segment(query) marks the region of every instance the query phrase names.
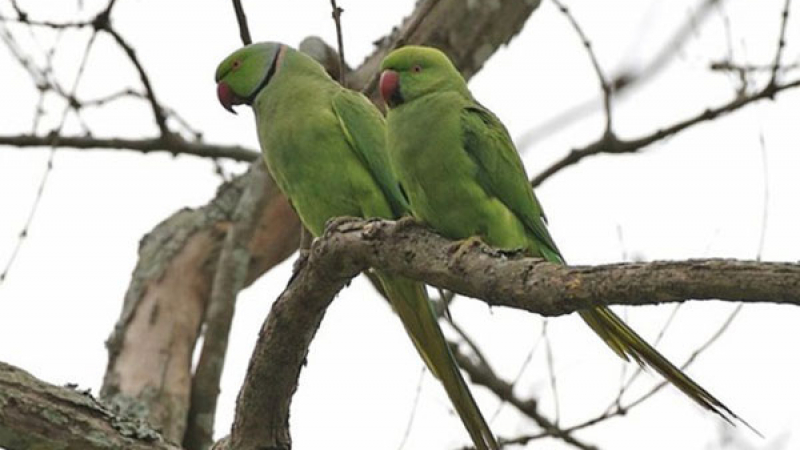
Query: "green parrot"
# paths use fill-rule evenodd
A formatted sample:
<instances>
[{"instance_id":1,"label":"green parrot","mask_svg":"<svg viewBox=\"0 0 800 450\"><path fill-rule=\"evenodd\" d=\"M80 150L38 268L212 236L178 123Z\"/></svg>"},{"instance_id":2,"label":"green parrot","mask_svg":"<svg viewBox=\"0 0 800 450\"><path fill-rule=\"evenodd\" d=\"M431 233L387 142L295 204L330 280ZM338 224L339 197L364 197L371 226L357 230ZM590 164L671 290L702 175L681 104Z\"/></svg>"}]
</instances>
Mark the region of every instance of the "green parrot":
<instances>
[{"instance_id":1,"label":"green parrot","mask_svg":"<svg viewBox=\"0 0 800 450\"><path fill-rule=\"evenodd\" d=\"M408 213L407 204L391 171L385 148L385 121L378 109L363 95L344 88L334 81L317 62L308 56L283 44L269 42L250 45L236 51L221 63L216 72L218 98L223 106L233 113L233 105L248 104L254 110L260 144L269 170L279 187L289 199L303 223L314 236L320 236L328 219L343 216L396 219ZM496 450L497 443L468 388L448 347L422 283L384 273L377 273L391 304L429 369L441 381L477 449Z\"/></svg>"},{"instance_id":2,"label":"green parrot","mask_svg":"<svg viewBox=\"0 0 800 450\"><path fill-rule=\"evenodd\" d=\"M492 246L507 250L522 250L528 255L561 264L566 263L547 229L545 215L530 185L520 158L506 129L496 116L474 99L461 75L444 53L429 47L407 46L392 52L382 62L379 89L389 111L387 117L387 145L390 162L403 191L407 196L414 216L446 237L457 240L478 238ZM697 403L727 420L740 419L727 407L660 354L606 306L578 312L586 323L621 358L652 367Z\"/></svg>"}]
</instances>

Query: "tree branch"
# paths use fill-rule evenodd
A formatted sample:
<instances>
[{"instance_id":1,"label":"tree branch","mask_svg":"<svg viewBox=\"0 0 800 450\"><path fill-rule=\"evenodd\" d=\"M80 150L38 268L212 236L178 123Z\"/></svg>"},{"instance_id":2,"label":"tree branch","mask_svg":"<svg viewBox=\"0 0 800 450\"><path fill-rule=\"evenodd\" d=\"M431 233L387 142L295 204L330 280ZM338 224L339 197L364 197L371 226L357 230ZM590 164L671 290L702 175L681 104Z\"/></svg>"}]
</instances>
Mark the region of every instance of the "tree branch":
<instances>
[{"instance_id":1,"label":"tree branch","mask_svg":"<svg viewBox=\"0 0 800 450\"><path fill-rule=\"evenodd\" d=\"M233 4L238 26L240 33L240 38L244 46L251 44L252 40L249 29L247 18L244 10L240 0L233 0Z\"/></svg>"},{"instance_id":2,"label":"tree branch","mask_svg":"<svg viewBox=\"0 0 800 450\"><path fill-rule=\"evenodd\" d=\"M179 135L173 134L167 139L160 137L145 139L99 138L88 136L63 136L56 134L49 134L44 136L26 135L0 136L0 145L10 146L19 148L32 147L45 147L56 146L60 148L66 147L82 150L103 150L114 149L138 151L143 153L166 152L176 155L182 154L210 158L225 158L243 162L251 162L260 158L260 153L240 146L208 144L198 141L193 142L185 139Z\"/></svg>"},{"instance_id":3,"label":"tree branch","mask_svg":"<svg viewBox=\"0 0 800 450\"><path fill-rule=\"evenodd\" d=\"M658 130L650 134L634 139L618 139L614 134L604 134L602 138L582 148L574 149L567 155L546 169L532 180L531 184L536 187L556 173L565 168L575 164L587 157L602 154L617 154L637 152L652 144L704 122L709 121L736 111L752 103L767 99L774 99L776 95L784 91L800 87L800 79L789 82L777 84L769 83L762 89L750 95L737 96L724 105L714 108L709 108L694 116Z\"/></svg>"},{"instance_id":4,"label":"tree branch","mask_svg":"<svg viewBox=\"0 0 800 450\"><path fill-rule=\"evenodd\" d=\"M523 399L513 393L514 385L500 378L488 364L477 364L455 346L451 348L458 365L469 375L471 382L485 387L498 397L512 405L522 413L530 418L542 428L543 432L562 440L576 448L584 450L598 450L596 446L581 441L569 432L562 429L555 423L539 412L537 399ZM503 446L503 440L499 443Z\"/></svg>"},{"instance_id":5,"label":"tree branch","mask_svg":"<svg viewBox=\"0 0 800 450\"><path fill-rule=\"evenodd\" d=\"M381 40L377 48L352 75L350 86L361 90L371 97L374 102L382 107L377 91L380 63L390 51L402 45L424 45L436 47L445 52L467 80L478 72L499 47L506 44L520 31L530 15L540 6L540 0L505 2L469 2L465 5L463 0L423 0L418 2L415 11L404 21L403 25Z\"/></svg>"},{"instance_id":6,"label":"tree branch","mask_svg":"<svg viewBox=\"0 0 800 450\"><path fill-rule=\"evenodd\" d=\"M248 184L234 212L233 223L226 235L216 269L209 301L205 316L205 329L202 349L195 373L192 380L190 406L187 430L184 435L184 447L193 450L204 450L210 447L213 441L214 420L216 416L217 402L220 391L220 381L227 351L229 335L233 319L237 296L244 286L252 256L248 244L256 232L259 216L259 212L263 210L268 199L268 186L272 182L264 164L253 164Z\"/></svg>"},{"instance_id":7,"label":"tree branch","mask_svg":"<svg viewBox=\"0 0 800 450\"><path fill-rule=\"evenodd\" d=\"M204 315L221 246L245 187L250 183L249 176L240 176L222 186L215 197L208 205L194 210L186 209L177 212L160 224L143 239L139 251L139 261L133 273L120 317L108 342L109 361L101 393L104 399L139 414L161 430L168 439L181 443L186 424L191 384L191 358ZM256 232L248 242L250 257L245 285L249 285L260 275L285 259L296 249L299 236L299 222L287 201L271 179L264 189L267 205L258 211Z\"/></svg>"},{"instance_id":8,"label":"tree branch","mask_svg":"<svg viewBox=\"0 0 800 450\"><path fill-rule=\"evenodd\" d=\"M288 428L288 410L309 345L334 295L353 277L370 267L412 278L496 305L511 307L550 316L567 314L584 308L612 304L640 305L708 299L750 302L770 302L800 305L800 264L774 263L712 259L689 261L615 264L600 266L563 266L492 249L480 243L465 248L405 219L399 222L340 218L329 223L323 236L312 244L309 258L273 307L262 329L237 405L236 420L231 438L232 448L242 450L263 448L288 449L292 445Z\"/></svg>"},{"instance_id":9,"label":"tree branch","mask_svg":"<svg viewBox=\"0 0 800 450\"><path fill-rule=\"evenodd\" d=\"M406 219L398 222L343 218L330 224L324 238L313 244L311 251L321 261L325 257L339 262L339 269L328 274L332 278L353 276L353 271L370 267L420 280L431 285L483 300L490 305L506 306L548 316L557 316L601 305L646 305L697 300L722 300L738 302L800 304L800 264L716 259L611 264L594 266L566 266L496 250L477 241L466 248L459 242L454 243Z\"/></svg>"},{"instance_id":10,"label":"tree branch","mask_svg":"<svg viewBox=\"0 0 800 450\"><path fill-rule=\"evenodd\" d=\"M17 449L30 449L105 450L118 449L141 450L179 450L179 448L166 442L144 422L118 416L96 400L89 393L52 385L39 380L21 369L0 362L0 448Z\"/></svg>"}]
</instances>

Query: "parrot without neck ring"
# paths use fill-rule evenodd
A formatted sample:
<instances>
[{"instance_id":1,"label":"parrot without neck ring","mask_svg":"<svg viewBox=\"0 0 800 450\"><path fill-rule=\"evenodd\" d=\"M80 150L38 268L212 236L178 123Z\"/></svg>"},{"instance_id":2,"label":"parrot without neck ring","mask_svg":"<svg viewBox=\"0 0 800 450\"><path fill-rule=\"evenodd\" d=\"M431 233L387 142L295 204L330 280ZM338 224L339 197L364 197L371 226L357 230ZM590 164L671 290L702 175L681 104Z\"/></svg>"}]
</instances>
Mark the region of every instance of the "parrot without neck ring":
<instances>
[{"instance_id":1,"label":"parrot without neck ring","mask_svg":"<svg viewBox=\"0 0 800 450\"><path fill-rule=\"evenodd\" d=\"M387 147L391 164L397 178L408 198L413 215L446 237L457 240L478 237L490 245L506 250L523 250L526 254L560 264L565 263L546 226L544 213L530 185L520 158L506 129L496 116L474 99L461 75L444 53L433 48L409 46L391 52L383 61L379 90L389 110L387 117ZM759 433L652 347L606 306L578 312L586 323L621 358L654 368L671 383L700 405L731 423L735 419Z\"/></svg>"},{"instance_id":2,"label":"parrot without neck ring","mask_svg":"<svg viewBox=\"0 0 800 450\"><path fill-rule=\"evenodd\" d=\"M216 76L218 98L223 107L232 112L235 105L246 104L254 109L260 144L269 170L280 188L289 199L304 224L314 236L320 236L328 219L343 216L395 219L407 213L407 204L390 169L385 149L385 122L379 111L362 95L346 89L331 79L320 65L309 57L285 45L277 43L258 43L237 50L219 65ZM440 380L476 447L481 450L493 450L499 447L465 383L445 340L422 283L380 272L378 276L393 307L418 351L432 373Z\"/></svg>"}]
</instances>

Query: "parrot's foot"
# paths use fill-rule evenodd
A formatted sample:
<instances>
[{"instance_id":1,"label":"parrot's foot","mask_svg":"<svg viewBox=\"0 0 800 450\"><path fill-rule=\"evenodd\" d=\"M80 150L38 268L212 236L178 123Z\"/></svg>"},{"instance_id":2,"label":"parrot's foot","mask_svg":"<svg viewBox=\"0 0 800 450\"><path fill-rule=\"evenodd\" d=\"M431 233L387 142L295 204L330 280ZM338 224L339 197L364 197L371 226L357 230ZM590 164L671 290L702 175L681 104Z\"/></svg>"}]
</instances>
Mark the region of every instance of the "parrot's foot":
<instances>
[{"instance_id":1,"label":"parrot's foot","mask_svg":"<svg viewBox=\"0 0 800 450\"><path fill-rule=\"evenodd\" d=\"M455 242L450 247L448 251L452 256L452 260L456 262L460 261L464 255L470 252L474 248L484 248L487 246L480 236L471 236L469 238Z\"/></svg>"},{"instance_id":2,"label":"parrot's foot","mask_svg":"<svg viewBox=\"0 0 800 450\"><path fill-rule=\"evenodd\" d=\"M395 224L396 230L403 230L412 227L421 225L421 222L416 218L412 216L404 216L396 220Z\"/></svg>"}]
</instances>

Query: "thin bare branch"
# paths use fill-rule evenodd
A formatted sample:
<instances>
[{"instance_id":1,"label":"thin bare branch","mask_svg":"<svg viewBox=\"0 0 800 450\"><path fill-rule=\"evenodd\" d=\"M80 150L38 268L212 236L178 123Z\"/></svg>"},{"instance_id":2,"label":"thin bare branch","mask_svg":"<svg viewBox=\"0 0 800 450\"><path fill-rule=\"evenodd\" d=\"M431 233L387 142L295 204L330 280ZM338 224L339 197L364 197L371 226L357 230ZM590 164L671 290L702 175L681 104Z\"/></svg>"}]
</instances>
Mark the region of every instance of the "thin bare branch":
<instances>
[{"instance_id":1,"label":"thin bare branch","mask_svg":"<svg viewBox=\"0 0 800 450\"><path fill-rule=\"evenodd\" d=\"M724 0L702 0L701 4L686 19L653 55L651 59L639 68L624 68L611 77L609 83L616 99L620 99L623 95L630 94L635 88L643 85L652 79L673 61L686 41L708 16L714 6L722 4ZM569 107L556 114L544 122L535 126L523 133L517 141L519 150L523 153L537 142L563 129L596 110L597 100L591 99Z\"/></svg>"},{"instance_id":2,"label":"thin bare branch","mask_svg":"<svg viewBox=\"0 0 800 450\"><path fill-rule=\"evenodd\" d=\"M612 87L604 73L595 54L590 40L568 8L559 0L551 0L568 20L580 38L583 45L589 57L603 93L603 99L606 121L605 130L605 134L613 134L612 123L612 111L611 104L613 91Z\"/></svg>"},{"instance_id":3,"label":"thin bare branch","mask_svg":"<svg viewBox=\"0 0 800 450\"><path fill-rule=\"evenodd\" d=\"M763 131L759 133L759 140L762 165L762 182L763 188L761 224L758 244L756 256L756 260L760 261L762 258L765 241L769 215L768 216L769 208L770 191L769 188L769 179L766 144Z\"/></svg>"},{"instance_id":4,"label":"thin bare branch","mask_svg":"<svg viewBox=\"0 0 800 450\"><path fill-rule=\"evenodd\" d=\"M629 403L623 405L618 397L611 403L603 413L590 419L568 427L559 430L564 433L570 433L594 426L613 418L627 415L630 411L643 403L669 384L667 381L661 381L648 391ZM735 307L725 320L705 342L689 356L685 362L680 366L681 370L686 370L700 355L714 344L727 330L735 317L738 315L743 305L740 304ZM525 445L532 441L540 439L554 436L550 431L546 430L539 433L514 437L500 440L506 445Z\"/></svg>"},{"instance_id":5,"label":"thin bare branch","mask_svg":"<svg viewBox=\"0 0 800 450\"><path fill-rule=\"evenodd\" d=\"M189 155L210 158L221 158L244 162L251 162L260 158L260 153L237 145L219 145L187 140L178 135L173 135L169 140L162 137L139 139L109 138L100 138L85 136L63 136L56 134L49 134L44 136L25 135L7 136L0 136L0 146L6 146L20 148L33 148L55 146L80 150L106 150L111 149L136 151L142 153L165 152L175 155Z\"/></svg>"},{"instance_id":6,"label":"thin bare branch","mask_svg":"<svg viewBox=\"0 0 800 450\"><path fill-rule=\"evenodd\" d=\"M426 368L423 364L421 368L412 406L407 424L402 438L398 446L398 450L403 450L411 433L415 417L416 417L417 409L422 390L423 382L425 378Z\"/></svg>"},{"instance_id":7,"label":"thin bare branch","mask_svg":"<svg viewBox=\"0 0 800 450\"><path fill-rule=\"evenodd\" d=\"M471 381L476 384L487 388L498 397L509 403L540 426L550 436L555 437L576 448L584 450L598 450L595 446L586 443L576 438L570 433L563 430L538 411L538 402L534 399L523 400L513 393L513 385L503 380L487 365L476 364L456 348L453 352L455 358L459 365L469 376ZM501 439L499 443L503 448L507 446L508 442Z\"/></svg>"},{"instance_id":8,"label":"thin bare branch","mask_svg":"<svg viewBox=\"0 0 800 450\"><path fill-rule=\"evenodd\" d=\"M407 44L409 37L415 34L421 24L429 15L438 2L438 0L420 0L424 2L422 6L417 8L415 12L411 17L407 26L405 26L397 37L393 39L392 43L384 49L382 49L381 55L374 59L382 60L384 56L394 50ZM380 77L380 71L374 70L368 81L364 84L361 92L367 95L376 91L378 82Z\"/></svg>"},{"instance_id":9,"label":"thin bare branch","mask_svg":"<svg viewBox=\"0 0 800 450\"><path fill-rule=\"evenodd\" d=\"M343 37L341 22L341 16L344 10L336 4L336 0L330 0L332 9L332 15L335 25L337 40L337 44L339 59L338 75L337 80L341 85L347 87L346 76L346 70Z\"/></svg>"},{"instance_id":10,"label":"thin bare branch","mask_svg":"<svg viewBox=\"0 0 800 450\"><path fill-rule=\"evenodd\" d=\"M36 194L28 215L12 252L0 276L0 285L4 283L12 266L18 255L21 248L29 233L30 228L36 215L48 181L53 169L55 153L58 145L57 139L51 146L45 169L39 183ZM93 32L86 45L81 58L73 85L71 89L71 97L75 94L82 78L90 52L95 41L96 33ZM54 131L55 136L59 134L65 125L67 116L70 110L70 105L67 105L62 112L59 124ZM34 129L35 131L41 113L38 111L34 118ZM54 53L52 51L48 58L48 64L51 64L52 58Z\"/></svg>"},{"instance_id":11,"label":"thin bare branch","mask_svg":"<svg viewBox=\"0 0 800 450\"><path fill-rule=\"evenodd\" d=\"M543 323L543 328L542 332L545 345L545 351L550 389L553 396L554 408L554 425L559 427L561 413L559 397L557 385L557 379L554 366L554 354L552 350L552 344L547 331L548 323L546 319Z\"/></svg>"},{"instance_id":12,"label":"thin bare branch","mask_svg":"<svg viewBox=\"0 0 800 450\"><path fill-rule=\"evenodd\" d=\"M249 29L247 18L243 7L240 0L233 0L233 4L240 34L241 40L244 46L251 44L252 40Z\"/></svg>"},{"instance_id":13,"label":"thin bare branch","mask_svg":"<svg viewBox=\"0 0 800 450\"><path fill-rule=\"evenodd\" d=\"M724 105L714 108L709 108L694 116L639 138L622 140L607 134L597 141L582 148L574 149L567 155L546 169L534 178L531 183L534 187L539 185L560 170L575 164L587 157L602 154L617 154L638 152L650 145L701 123L709 121L736 111L752 103L767 99L772 99L779 93L796 88L800 86L800 78L787 83L769 84L759 91L747 96L737 96Z\"/></svg>"},{"instance_id":14,"label":"thin bare branch","mask_svg":"<svg viewBox=\"0 0 800 450\"><path fill-rule=\"evenodd\" d=\"M133 47L122 37L120 33L113 28L107 18L104 22L96 20L95 27L105 31L112 37L123 50L135 68L145 89L145 93L150 102L151 107L155 121L163 139L168 139L172 134L167 125L167 118L163 108L157 99L149 76L140 61Z\"/></svg>"},{"instance_id":15,"label":"thin bare branch","mask_svg":"<svg viewBox=\"0 0 800 450\"><path fill-rule=\"evenodd\" d=\"M785 37L789 14L791 0L786 0L781 15L781 23L778 43L776 47L776 52L772 66L771 77L769 83L771 86L776 84L782 60L782 55L786 44Z\"/></svg>"}]
</instances>

